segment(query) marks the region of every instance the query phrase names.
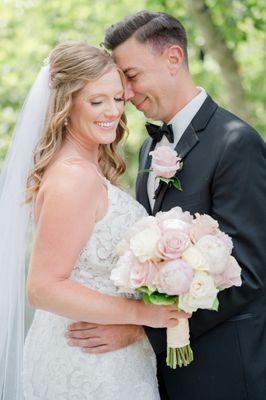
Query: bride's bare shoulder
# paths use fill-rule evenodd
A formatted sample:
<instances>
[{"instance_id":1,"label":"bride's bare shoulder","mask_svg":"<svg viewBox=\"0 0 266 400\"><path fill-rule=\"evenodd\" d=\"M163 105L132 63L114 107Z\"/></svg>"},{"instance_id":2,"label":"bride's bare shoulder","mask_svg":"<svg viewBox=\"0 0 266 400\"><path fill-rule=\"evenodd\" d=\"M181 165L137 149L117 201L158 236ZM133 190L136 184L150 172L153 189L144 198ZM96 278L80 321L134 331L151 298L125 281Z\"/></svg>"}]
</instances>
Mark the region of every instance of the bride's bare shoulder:
<instances>
[{"instance_id":1,"label":"bride's bare shoulder","mask_svg":"<svg viewBox=\"0 0 266 400\"><path fill-rule=\"evenodd\" d=\"M95 215L96 220L100 218L105 214L108 203L106 195L106 190L94 164L84 159L71 157L72 158L60 160L47 169L39 190L36 197L35 206L35 217L38 222L40 213L44 209L56 214L62 214L67 209L67 215L76 213L80 214L80 210L83 210L84 215L84 219L88 221L87 213L91 213Z\"/></svg>"},{"instance_id":2,"label":"bride's bare shoulder","mask_svg":"<svg viewBox=\"0 0 266 400\"><path fill-rule=\"evenodd\" d=\"M71 157L63 159L58 160L49 168L48 168L45 174L42 186L42 190L46 192L49 191L60 190L69 192L74 191L79 195L84 192L88 193L88 190L93 189L97 192L97 188L100 189L102 185L100 178L95 165L91 162L83 158L79 157Z\"/></svg>"}]
</instances>

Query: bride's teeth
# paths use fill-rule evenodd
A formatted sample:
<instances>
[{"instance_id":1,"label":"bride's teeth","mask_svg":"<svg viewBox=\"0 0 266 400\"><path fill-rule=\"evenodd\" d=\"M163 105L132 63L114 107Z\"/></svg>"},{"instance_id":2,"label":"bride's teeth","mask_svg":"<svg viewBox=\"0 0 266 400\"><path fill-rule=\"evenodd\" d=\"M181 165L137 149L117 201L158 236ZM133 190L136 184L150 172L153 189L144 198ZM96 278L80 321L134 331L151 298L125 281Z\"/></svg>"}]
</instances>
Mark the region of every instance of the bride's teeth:
<instances>
[{"instance_id":1,"label":"bride's teeth","mask_svg":"<svg viewBox=\"0 0 266 400\"><path fill-rule=\"evenodd\" d=\"M104 127L109 127L113 126L114 123L112 122L105 122L101 123L97 123L97 125Z\"/></svg>"}]
</instances>

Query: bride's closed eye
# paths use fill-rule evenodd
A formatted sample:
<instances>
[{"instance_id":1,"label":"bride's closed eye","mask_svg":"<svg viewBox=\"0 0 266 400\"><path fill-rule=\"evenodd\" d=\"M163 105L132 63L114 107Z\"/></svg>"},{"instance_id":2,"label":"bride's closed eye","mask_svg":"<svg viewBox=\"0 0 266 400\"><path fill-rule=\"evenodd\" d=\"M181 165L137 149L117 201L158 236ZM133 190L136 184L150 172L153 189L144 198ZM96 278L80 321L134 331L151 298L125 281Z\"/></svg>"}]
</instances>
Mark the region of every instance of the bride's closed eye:
<instances>
[{"instance_id":1,"label":"bride's closed eye","mask_svg":"<svg viewBox=\"0 0 266 400\"><path fill-rule=\"evenodd\" d=\"M113 99L117 102L124 102L124 98L122 97L116 97ZM103 103L103 101L91 101L91 105L99 105Z\"/></svg>"}]
</instances>

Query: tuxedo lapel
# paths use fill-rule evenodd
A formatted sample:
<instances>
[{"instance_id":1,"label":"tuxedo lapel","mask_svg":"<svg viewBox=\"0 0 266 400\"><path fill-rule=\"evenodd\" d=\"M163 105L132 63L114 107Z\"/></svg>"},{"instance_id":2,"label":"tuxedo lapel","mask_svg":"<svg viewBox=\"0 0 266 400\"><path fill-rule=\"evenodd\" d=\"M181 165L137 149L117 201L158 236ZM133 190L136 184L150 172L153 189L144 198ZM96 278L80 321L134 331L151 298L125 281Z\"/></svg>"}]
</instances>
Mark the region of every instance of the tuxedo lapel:
<instances>
[{"instance_id":1,"label":"tuxedo lapel","mask_svg":"<svg viewBox=\"0 0 266 400\"><path fill-rule=\"evenodd\" d=\"M217 108L218 106L212 99L209 95L207 97L203 104L183 134L181 138L177 144L175 150L180 157L184 160L184 159L189 153L197 144L199 142L199 138L197 132L203 131L205 129ZM168 188L167 184L161 181L159 187L157 191L157 195L156 199L152 213L154 215L160 210L163 199Z\"/></svg>"},{"instance_id":2,"label":"tuxedo lapel","mask_svg":"<svg viewBox=\"0 0 266 400\"><path fill-rule=\"evenodd\" d=\"M149 215L150 213L151 215L151 208L149 199L148 195L147 186L149 173L147 172L140 172L139 177L137 183L137 199L146 209ZM143 162L140 163L140 171L144 170L149 169L151 165L151 161L152 157L149 154L149 152L154 150L156 143L156 142L150 139L147 144L142 158Z\"/></svg>"},{"instance_id":3,"label":"tuxedo lapel","mask_svg":"<svg viewBox=\"0 0 266 400\"><path fill-rule=\"evenodd\" d=\"M176 151L178 155L182 160L183 161L187 154L192 150L194 146L198 143L199 139L196 133L192 124L191 122L190 124L185 131L182 136L180 140L177 144L175 148L175 152ZM153 210L153 215L155 215L159 210L168 186L165 182L160 182Z\"/></svg>"}]
</instances>

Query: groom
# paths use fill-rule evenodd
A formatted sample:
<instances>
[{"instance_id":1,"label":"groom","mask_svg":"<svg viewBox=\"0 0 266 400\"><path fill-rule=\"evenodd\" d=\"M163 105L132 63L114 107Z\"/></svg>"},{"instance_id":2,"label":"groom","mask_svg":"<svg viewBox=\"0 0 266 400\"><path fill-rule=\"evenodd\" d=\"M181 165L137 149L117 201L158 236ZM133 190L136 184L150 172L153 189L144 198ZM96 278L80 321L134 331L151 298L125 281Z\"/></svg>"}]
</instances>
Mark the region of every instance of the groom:
<instances>
[{"instance_id":1,"label":"groom","mask_svg":"<svg viewBox=\"0 0 266 400\"><path fill-rule=\"evenodd\" d=\"M242 286L225 290L219 294L220 308L218 312L203 310L197 311L190 320L191 346L194 352L194 360L191 365L175 370L168 369L165 362L166 337L164 329L144 328L157 356L159 381L162 400L264 400L266 396L266 294L265 213L266 151L264 142L253 128L229 112L219 107L202 88L195 86L189 73L186 32L179 21L167 14L142 11L110 27L105 35L105 46L113 52L116 61L127 77L126 100L130 100L146 117L170 125L165 130L158 128L155 135L148 137L141 147L139 161L139 170L149 169L151 160L149 152L158 146L165 145L175 149L183 161L183 170L178 174L183 191L168 187L165 183L158 185L153 175L145 173L139 175L137 182L137 198L151 214L177 206L192 213L206 213L218 220L221 229L232 237L234 244L234 254L242 268ZM143 335L142 328L130 326L98 326L77 322L68 333L73 345L81 346L89 353L114 350L132 343Z\"/></svg>"}]
</instances>

